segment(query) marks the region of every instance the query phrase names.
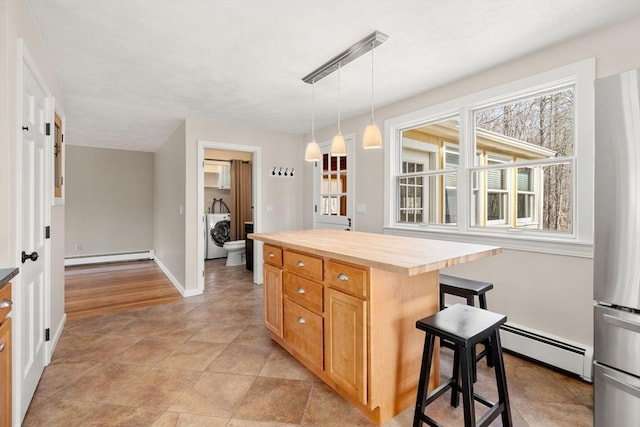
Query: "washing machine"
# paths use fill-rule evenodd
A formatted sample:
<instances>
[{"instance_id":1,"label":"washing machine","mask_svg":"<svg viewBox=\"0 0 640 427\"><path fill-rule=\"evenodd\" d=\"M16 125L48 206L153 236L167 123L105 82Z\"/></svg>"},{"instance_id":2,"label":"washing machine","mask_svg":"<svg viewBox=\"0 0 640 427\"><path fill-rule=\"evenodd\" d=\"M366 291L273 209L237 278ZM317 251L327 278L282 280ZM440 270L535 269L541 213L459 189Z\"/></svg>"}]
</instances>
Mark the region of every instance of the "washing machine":
<instances>
[{"instance_id":1,"label":"washing machine","mask_svg":"<svg viewBox=\"0 0 640 427\"><path fill-rule=\"evenodd\" d=\"M224 214L207 214L205 228L206 233L205 240L205 259L223 258L227 256L227 252L223 248L224 243L230 240L230 214L226 213Z\"/></svg>"}]
</instances>

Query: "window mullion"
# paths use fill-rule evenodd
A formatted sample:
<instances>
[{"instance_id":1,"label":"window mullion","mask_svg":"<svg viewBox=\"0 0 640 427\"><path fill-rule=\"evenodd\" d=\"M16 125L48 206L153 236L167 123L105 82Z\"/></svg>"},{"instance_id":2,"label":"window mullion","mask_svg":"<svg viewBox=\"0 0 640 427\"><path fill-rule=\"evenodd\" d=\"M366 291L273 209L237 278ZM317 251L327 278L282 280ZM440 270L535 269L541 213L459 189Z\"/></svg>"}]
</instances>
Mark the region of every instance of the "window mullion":
<instances>
[{"instance_id":1,"label":"window mullion","mask_svg":"<svg viewBox=\"0 0 640 427\"><path fill-rule=\"evenodd\" d=\"M471 204L472 192L471 177L469 167L473 166L475 159L475 154L474 130L472 125L473 121L471 109L466 108L461 108L459 112L460 121L459 162L457 176L457 183L458 189L457 194L458 220L457 225L460 231L468 231L470 227Z\"/></svg>"}]
</instances>

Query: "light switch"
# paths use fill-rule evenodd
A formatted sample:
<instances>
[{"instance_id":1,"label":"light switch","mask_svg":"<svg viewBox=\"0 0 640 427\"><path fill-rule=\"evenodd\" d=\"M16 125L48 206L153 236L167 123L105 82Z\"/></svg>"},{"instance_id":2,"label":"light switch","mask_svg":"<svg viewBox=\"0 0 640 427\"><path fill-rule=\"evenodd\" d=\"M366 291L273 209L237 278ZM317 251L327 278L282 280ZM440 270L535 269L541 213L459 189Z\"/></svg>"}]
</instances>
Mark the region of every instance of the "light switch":
<instances>
[{"instance_id":1,"label":"light switch","mask_svg":"<svg viewBox=\"0 0 640 427\"><path fill-rule=\"evenodd\" d=\"M362 203L357 203L356 206L356 213L361 214L367 213L366 212L366 204Z\"/></svg>"}]
</instances>

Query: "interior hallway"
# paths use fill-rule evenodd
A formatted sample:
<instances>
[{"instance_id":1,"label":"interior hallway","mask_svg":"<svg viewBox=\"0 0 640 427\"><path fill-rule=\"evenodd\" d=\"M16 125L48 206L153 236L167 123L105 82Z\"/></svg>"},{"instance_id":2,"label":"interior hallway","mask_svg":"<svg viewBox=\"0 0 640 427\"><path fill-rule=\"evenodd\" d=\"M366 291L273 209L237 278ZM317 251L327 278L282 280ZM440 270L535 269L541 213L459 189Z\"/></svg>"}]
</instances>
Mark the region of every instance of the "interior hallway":
<instances>
[{"instance_id":1,"label":"interior hallway","mask_svg":"<svg viewBox=\"0 0 640 427\"><path fill-rule=\"evenodd\" d=\"M274 427L313 426L368 426L373 425L349 404L321 382L271 340L262 323L263 310L262 287L252 284L252 274L243 267L225 267L223 260L206 261L206 289L204 294L175 302L90 318L69 320L50 365L46 368L24 422L24 426L219 426ZM513 418L515 426L592 426L592 385L511 355L504 354ZM446 425L462 425L462 408L450 408L445 397L429 407L431 415ZM479 379L475 390L494 398L493 373L483 361L478 365ZM413 413L411 407L385 426L411 426ZM451 351L446 349L442 351L443 372L450 373ZM478 416L482 415L483 405L476 405ZM502 425L497 419L492 425Z\"/></svg>"}]
</instances>

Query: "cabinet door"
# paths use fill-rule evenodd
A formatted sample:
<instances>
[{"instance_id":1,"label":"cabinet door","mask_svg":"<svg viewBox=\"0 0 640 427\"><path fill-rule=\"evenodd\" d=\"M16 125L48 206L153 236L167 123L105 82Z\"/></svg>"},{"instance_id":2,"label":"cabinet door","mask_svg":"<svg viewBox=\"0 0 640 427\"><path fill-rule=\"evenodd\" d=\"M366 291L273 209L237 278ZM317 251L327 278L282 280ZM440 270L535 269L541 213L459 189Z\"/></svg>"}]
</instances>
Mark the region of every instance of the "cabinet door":
<instances>
[{"instance_id":1,"label":"cabinet door","mask_svg":"<svg viewBox=\"0 0 640 427\"><path fill-rule=\"evenodd\" d=\"M282 270L265 263L264 266L264 277L263 281L264 285L264 322L266 327L277 336L282 338L283 334L283 312L282 289Z\"/></svg>"},{"instance_id":2,"label":"cabinet door","mask_svg":"<svg viewBox=\"0 0 640 427\"><path fill-rule=\"evenodd\" d=\"M7 318L3 323L0 323L0 426L11 426L11 418L12 402L11 398L12 376L12 367L11 362L12 358L11 351L11 318Z\"/></svg>"},{"instance_id":3,"label":"cabinet door","mask_svg":"<svg viewBox=\"0 0 640 427\"><path fill-rule=\"evenodd\" d=\"M325 291L326 300L325 305L325 371L336 384L363 404L367 404L367 358L366 301L354 297L328 287Z\"/></svg>"}]
</instances>

